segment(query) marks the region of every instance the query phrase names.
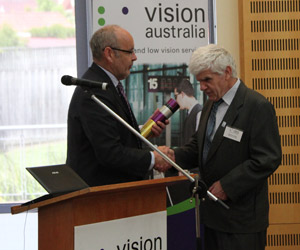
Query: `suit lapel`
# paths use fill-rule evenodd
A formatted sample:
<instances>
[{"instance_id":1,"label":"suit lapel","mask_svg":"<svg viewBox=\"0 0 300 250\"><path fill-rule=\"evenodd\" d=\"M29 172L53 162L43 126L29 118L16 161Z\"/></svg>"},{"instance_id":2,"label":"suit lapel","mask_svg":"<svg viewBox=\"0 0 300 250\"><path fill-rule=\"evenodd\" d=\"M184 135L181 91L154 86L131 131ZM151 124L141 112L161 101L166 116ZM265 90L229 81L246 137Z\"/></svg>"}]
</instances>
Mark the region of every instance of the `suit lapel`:
<instances>
[{"instance_id":1,"label":"suit lapel","mask_svg":"<svg viewBox=\"0 0 300 250\"><path fill-rule=\"evenodd\" d=\"M226 126L232 126L239 115L239 111L242 106L243 105L246 92L246 87L242 81L241 81L240 85L235 96L226 113L220 125L217 130L213 139L212 144L208 153L206 162L208 162L210 158L212 158L215 153L224 139L224 132L226 128ZM206 124L207 122L208 116L206 119Z\"/></svg>"}]
</instances>

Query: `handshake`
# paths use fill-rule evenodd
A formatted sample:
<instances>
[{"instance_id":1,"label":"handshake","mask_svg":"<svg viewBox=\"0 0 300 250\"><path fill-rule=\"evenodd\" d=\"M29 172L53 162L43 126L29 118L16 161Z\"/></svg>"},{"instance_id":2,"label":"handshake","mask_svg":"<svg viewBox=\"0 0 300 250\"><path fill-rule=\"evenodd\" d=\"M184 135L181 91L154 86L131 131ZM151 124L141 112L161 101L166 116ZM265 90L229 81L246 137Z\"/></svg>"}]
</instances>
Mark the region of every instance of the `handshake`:
<instances>
[{"instance_id":1,"label":"handshake","mask_svg":"<svg viewBox=\"0 0 300 250\"><path fill-rule=\"evenodd\" d=\"M155 157L155 161L154 168L155 169L160 172L165 172L172 167L172 165L163 159L163 158L160 154L155 151L153 151ZM175 162L175 155L173 150L166 146L159 146L158 149L167 156L173 161Z\"/></svg>"}]
</instances>

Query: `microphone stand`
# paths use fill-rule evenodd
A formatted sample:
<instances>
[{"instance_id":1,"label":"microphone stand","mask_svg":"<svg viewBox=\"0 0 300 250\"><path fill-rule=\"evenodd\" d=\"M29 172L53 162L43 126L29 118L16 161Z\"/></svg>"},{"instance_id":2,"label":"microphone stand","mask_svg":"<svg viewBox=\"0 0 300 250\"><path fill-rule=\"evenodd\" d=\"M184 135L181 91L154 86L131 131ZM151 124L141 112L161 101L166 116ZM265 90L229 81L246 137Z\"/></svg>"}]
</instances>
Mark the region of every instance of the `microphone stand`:
<instances>
[{"instance_id":1,"label":"microphone stand","mask_svg":"<svg viewBox=\"0 0 300 250\"><path fill-rule=\"evenodd\" d=\"M200 208L199 210L200 203L199 194L197 191L199 187L199 177L200 176L196 175L195 180L195 184L194 188L192 192L192 195L191 202L193 197L195 198L195 217L196 223L195 221L196 227L196 248L197 250L201 250L202 248L201 234L200 225Z\"/></svg>"},{"instance_id":2,"label":"microphone stand","mask_svg":"<svg viewBox=\"0 0 300 250\"><path fill-rule=\"evenodd\" d=\"M181 173L188 178L190 182L195 184L192 190L192 195L195 199L195 206L196 228L197 246L197 250L201 250L202 248L201 244L200 227L200 213L199 209L200 197L203 198L207 195L213 200L217 202L227 209L229 209L229 206L215 196L210 192L208 191L205 183L199 179L198 175L194 178L180 167L180 166L173 161L148 140L144 137L136 130L131 126L122 118L101 101L93 94L91 94L91 99L95 101L99 105L114 117L126 127L135 135L146 144L153 150L157 152L161 157L175 168Z\"/></svg>"}]
</instances>

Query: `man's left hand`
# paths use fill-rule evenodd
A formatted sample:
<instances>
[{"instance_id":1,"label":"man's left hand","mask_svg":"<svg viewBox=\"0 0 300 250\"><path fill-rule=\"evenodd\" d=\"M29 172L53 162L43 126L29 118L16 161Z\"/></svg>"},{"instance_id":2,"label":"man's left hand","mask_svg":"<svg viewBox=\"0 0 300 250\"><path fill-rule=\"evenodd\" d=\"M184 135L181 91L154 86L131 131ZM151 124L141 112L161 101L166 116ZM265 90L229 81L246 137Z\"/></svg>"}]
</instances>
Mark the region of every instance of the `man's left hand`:
<instances>
[{"instance_id":1,"label":"man's left hand","mask_svg":"<svg viewBox=\"0 0 300 250\"><path fill-rule=\"evenodd\" d=\"M228 198L221 185L220 181L216 181L208 190L209 191L215 196L219 199L222 200L227 200Z\"/></svg>"},{"instance_id":2,"label":"man's left hand","mask_svg":"<svg viewBox=\"0 0 300 250\"><path fill-rule=\"evenodd\" d=\"M160 136L164 129L165 129L166 125L170 124L169 123L169 120L165 120L165 123L158 121L157 122L157 123L153 125L151 129L152 133L152 136L150 137L156 137Z\"/></svg>"}]
</instances>

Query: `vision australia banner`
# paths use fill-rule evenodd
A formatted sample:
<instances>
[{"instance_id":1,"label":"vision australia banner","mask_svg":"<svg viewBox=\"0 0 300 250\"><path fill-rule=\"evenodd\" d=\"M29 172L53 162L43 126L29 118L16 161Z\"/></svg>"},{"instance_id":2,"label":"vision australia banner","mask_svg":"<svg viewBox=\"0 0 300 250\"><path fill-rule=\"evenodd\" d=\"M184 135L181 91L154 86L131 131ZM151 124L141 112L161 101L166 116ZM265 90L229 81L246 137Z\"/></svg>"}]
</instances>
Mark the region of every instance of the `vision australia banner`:
<instances>
[{"instance_id":1,"label":"vision australia banner","mask_svg":"<svg viewBox=\"0 0 300 250\"><path fill-rule=\"evenodd\" d=\"M135 42L135 50L137 58L132 67L130 76L126 80L125 88L127 96L137 119L140 125L144 124L157 108L161 108L171 98L177 99L174 90L179 83L184 79L190 80L194 91L194 95L201 103L203 98L196 81L190 75L187 67L192 53L196 48L208 44L209 40L209 25L208 0L189 0L185 1L163 0L92 0L92 33L106 25L117 24L126 29L132 34ZM161 137L154 140L157 145L166 144L170 146L179 146L183 144L186 136L182 133L186 114L189 107L184 107L185 103L181 103L181 111L172 116L172 125L167 128L167 132L171 127L171 133L167 133L165 140ZM199 112L192 112L195 116ZM194 120L197 118L193 118L189 120Z\"/></svg>"},{"instance_id":2,"label":"vision australia banner","mask_svg":"<svg viewBox=\"0 0 300 250\"><path fill-rule=\"evenodd\" d=\"M100 28L112 24L117 24L129 31L134 39L137 58L131 70L131 74L124 82L127 96L139 124L143 125L157 108L162 107L171 98L175 99L181 107L170 119L171 123L166 130L172 130L165 133L165 137L161 136L152 140L153 144L160 145L179 146L183 145L187 137L184 131L197 129L194 124L186 125L187 117L191 121L196 121L203 103L199 85L189 73L187 65L194 50L209 43L209 25L208 0L188 0L184 1L164 0L92 0L92 33ZM169 200L168 205L174 212L167 219L167 240L168 250L185 249L195 250L195 221L193 208L183 209L189 205L189 182L183 185L173 186L169 189ZM184 102L186 98L176 90L183 80L189 81L193 89L195 98L199 101L198 110L191 112Z\"/></svg>"},{"instance_id":3,"label":"vision australia banner","mask_svg":"<svg viewBox=\"0 0 300 250\"><path fill-rule=\"evenodd\" d=\"M93 32L103 26L111 24L117 24L128 30L134 38L135 42L136 55L138 56L138 64L161 63L188 63L191 54L197 47L208 44L209 27L208 24L208 2L201 0L176 1L172 0L121 0L93 0Z\"/></svg>"}]
</instances>

